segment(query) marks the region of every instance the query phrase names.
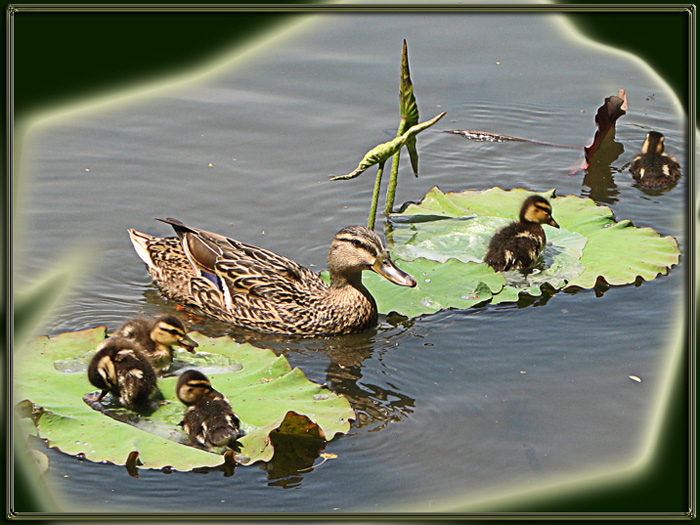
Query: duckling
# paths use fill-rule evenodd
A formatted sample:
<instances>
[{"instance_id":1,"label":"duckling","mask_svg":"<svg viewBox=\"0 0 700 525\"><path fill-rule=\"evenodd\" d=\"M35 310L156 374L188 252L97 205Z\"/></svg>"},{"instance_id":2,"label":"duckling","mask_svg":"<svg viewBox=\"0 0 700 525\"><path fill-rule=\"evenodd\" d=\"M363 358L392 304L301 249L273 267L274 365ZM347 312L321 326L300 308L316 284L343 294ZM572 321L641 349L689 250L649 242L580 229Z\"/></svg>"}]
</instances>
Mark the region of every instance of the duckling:
<instances>
[{"instance_id":1,"label":"duckling","mask_svg":"<svg viewBox=\"0 0 700 525\"><path fill-rule=\"evenodd\" d=\"M323 281L319 275L287 258L265 249L246 244L222 235L187 226L176 219L157 219L174 227L177 238L158 238L132 230L128 231L136 252L146 264L149 273L163 295L199 312L241 328L264 332L305 336L338 335L364 331L376 325L378 318L376 302L362 282L362 272L370 269L396 285L414 287L417 281L395 266L379 235L364 226L350 226L339 231L332 240L328 255L330 286Z\"/></svg>"},{"instance_id":2,"label":"duckling","mask_svg":"<svg viewBox=\"0 0 700 525\"><path fill-rule=\"evenodd\" d=\"M526 199L521 208L518 221L513 222L496 233L491 240L484 261L496 271L507 271L511 269L524 269L529 267L536 261L546 244L546 236L541 224L547 224L559 229L559 226L551 215L552 207L546 199L538 195L533 195Z\"/></svg>"},{"instance_id":3,"label":"duckling","mask_svg":"<svg viewBox=\"0 0 700 525\"><path fill-rule=\"evenodd\" d=\"M647 133L642 147L641 154L635 157L630 166L629 170L632 174L632 177L641 187L649 189L662 189L670 187L679 181L681 176L680 164L675 159L664 152L664 135L656 131L652 131Z\"/></svg>"},{"instance_id":4,"label":"duckling","mask_svg":"<svg viewBox=\"0 0 700 525\"><path fill-rule=\"evenodd\" d=\"M151 399L157 391L157 380L155 371L149 360L140 350L136 343L123 337L110 337L98 345L96 352L92 358L87 371L89 382L98 388L103 389L97 401L102 400L109 391L126 408L139 411L147 409Z\"/></svg>"},{"instance_id":5,"label":"duckling","mask_svg":"<svg viewBox=\"0 0 700 525\"><path fill-rule=\"evenodd\" d=\"M136 318L129 321L116 330L115 335L135 341L151 362L157 372L161 372L172 363L174 352L172 345L177 344L193 354L198 344L187 335L185 327L181 320L173 315L163 315L154 319L144 318Z\"/></svg>"},{"instance_id":6,"label":"duckling","mask_svg":"<svg viewBox=\"0 0 700 525\"><path fill-rule=\"evenodd\" d=\"M207 447L219 447L227 445L242 435L240 428L240 421L231 408L227 399L219 392L213 389L209 380L204 374L196 370L187 370L179 377L176 388L177 397L188 407L180 424L194 442Z\"/></svg>"}]
</instances>

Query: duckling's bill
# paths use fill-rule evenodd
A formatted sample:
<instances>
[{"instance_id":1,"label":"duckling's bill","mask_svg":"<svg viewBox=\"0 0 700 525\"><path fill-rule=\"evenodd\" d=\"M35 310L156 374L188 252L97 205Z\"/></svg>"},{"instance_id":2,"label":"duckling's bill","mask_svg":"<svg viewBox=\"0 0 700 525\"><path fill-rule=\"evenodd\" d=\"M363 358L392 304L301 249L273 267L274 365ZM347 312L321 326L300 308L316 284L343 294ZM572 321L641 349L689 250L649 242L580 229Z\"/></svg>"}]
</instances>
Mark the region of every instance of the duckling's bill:
<instances>
[{"instance_id":1,"label":"duckling's bill","mask_svg":"<svg viewBox=\"0 0 700 525\"><path fill-rule=\"evenodd\" d=\"M550 216L550 220L544 223L547 224L555 228L559 229L560 227L553 217Z\"/></svg>"},{"instance_id":2,"label":"duckling's bill","mask_svg":"<svg viewBox=\"0 0 700 525\"><path fill-rule=\"evenodd\" d=\"M186 334L178 341L179 346L180 346L189 352L195 355L196 351L195 349L199 346L197 342L193 340Z\"/></svg>"}]
</instances>

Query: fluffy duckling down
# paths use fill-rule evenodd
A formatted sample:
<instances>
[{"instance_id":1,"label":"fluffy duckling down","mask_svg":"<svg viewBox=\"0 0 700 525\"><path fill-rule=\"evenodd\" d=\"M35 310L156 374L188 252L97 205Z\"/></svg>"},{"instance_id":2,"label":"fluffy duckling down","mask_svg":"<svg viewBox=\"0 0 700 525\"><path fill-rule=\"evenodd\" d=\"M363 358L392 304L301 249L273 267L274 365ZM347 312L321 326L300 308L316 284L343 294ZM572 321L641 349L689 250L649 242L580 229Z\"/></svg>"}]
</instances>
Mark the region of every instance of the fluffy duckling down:
<instances>
[{"instance_id":1,"label":"fluffy duckling down","mask_svg":"<svg viewBox=\"0 0 700 525\"><path fill-rule=\"evenodd\" d=\"M155 370L148 359L140 350L138 344L122 337L111 337L106 339L97 347L95 355L91 359L87 372L90 383L103 390L97 401L102 400L108 392L117 399L122 406L129 409L139 411L147 409L152 398L157 391L157 379Z\"/></svg>"},{"instance_id":2,"label":"fluffy duckling down","mask_svg":"<svg viewBox=\"0 0 700 525\"><path fill-rule=\"evenodd\" d=\"M559 229L559 226L552 216L552 207L548 200L538 195L534 195L527 198L522 205L519 215L519 221L514 222L498 231L491 239L484 261L498 272L514 269L526 269L534 264L546 245L546 236L541 224L547 224Z\"/></svg>"},{"instance_id":3,"label":"fluffy duckling down","mask_svg":"<svg viewBox=\"0 0 700 525\"><path fill-rule=\"evenodd\" d=\"M177 316L167 314L154 318L136 318L129 321L116 330L115 335L134 341L149 359L157 372L161 372L169 367L173 360L174 352L173 346L178 345L193 354L198 344L188 336L184 324Z\"/></svg>"},{"instance_id":4,"label":"fluffy duckling down","mask_svg":"<svg viewBox=\"0 0 700 525\"><path fill-rule=\"evenodd\" d=\"M678 161L664 152L664 135L655 131L650 131L646 136L640 155L636 156L632 162L629 169L633 178L641 187L649 189L665 189L674 185L681 179L681 170Z\"/></svg>"},{"instance_id":5,"label":"fluffy duckling down","mask_svg":"<svg viewBox=\"0 0 700 525\"><path fill-rule=\"evenodd\" d=\"M181 402L187 406L181 425L192 441L206 447L218 447L227 446L241 436L240 421L231 408L227 399L219 392L214 390L208 378L198 370L188 370L179 376L176 388L176 393Z\"/></svg>"}]
</instances>

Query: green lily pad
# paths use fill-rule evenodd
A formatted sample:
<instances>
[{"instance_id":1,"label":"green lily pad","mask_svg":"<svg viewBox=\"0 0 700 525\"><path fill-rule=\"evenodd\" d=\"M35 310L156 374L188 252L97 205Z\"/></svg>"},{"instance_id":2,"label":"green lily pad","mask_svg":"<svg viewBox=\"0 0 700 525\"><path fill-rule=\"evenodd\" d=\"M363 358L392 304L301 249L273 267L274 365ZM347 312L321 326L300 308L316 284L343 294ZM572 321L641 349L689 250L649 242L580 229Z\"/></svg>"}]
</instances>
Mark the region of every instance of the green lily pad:
<instances>
[{"instance_id":1,"label":"green lily pad","mask_svg":"<svg viewBox=\"0 0 700 525\"><path fill-rule=\"evenodd\" d=\"M176 376L159 378L159 389L164 399L153 414L144 417L131 412L131 425L92 409L83 400L83 396L95 390L84 373L68 373L60 364L82 355L89 359L90 353L107 335L104 326L87 330L67 333L52 337L39 337L26 344L18 353L15 360L15 399L27 399L33 404L37 434L67 454L82 455L92 461L124 465L131 451L138 451L141 464L147 468L170 468L180 470L221 465L224 459L218 453L193 447L178 425L185 408L175 396ZM215 388L228 397L245 433L238 441L240 447L236 454L237 461L244 465L270 460L274 453L270 432L297 434L327 440L347 432L355 413L345 398L329 391L326 387L310 382L299 368L292 369L285 357L249 344L238 344L229 337L209 338L195 331L189 335L199 343L200 356L215 355L213 371L208 374ZM220 366L235 362L236 366Z\"/></svg>"},{"instance_id":2,"label":"green lily pad","mask_svg":"<svg viewBox=\"0 0 700 525\"><path fill-rule=\"evenodd\" d=\"M399 267L413 276L417 283L414 288L398 287L385 279L373 273L369 273L363 278L363 282L375 298L380 313L388 313L395 312L408 317L416 317L420 315L435 313L443 309L452 308L466 309L489 301L495 293L499 292L505 284L505 280L488 266L471 262L464 263L455 259L451 259L442 264L425 258L418 258L411 261L394 261Z\"/></svg>"},{"instance_id":3,"label":"green lily pad","mask_svg":"<svg viewBox=\"0 0 700 525\"><path fill-rule=\"evenodd\" d=\"M574 196L555 197L553 190L539 193L550 200L560 229L544 226L548 241L540 263L528 272L512 271L498 274L482 262L492 235L509 222L516 219L523 201L534 193L523 189L506 190L494 188L478 192L444 193L435 186L419 203L410 203L391 216L392 230L388 236L394 261L404 270L414 275L419 284L415 289L399 289L373 275L365 278L366 285L373 294L382 313L393 311L410 317L444 308L466 308L489 298L492 304L518 300L521 293L539 297L545 285L556 290L575 287L592 289L600 278L612 285L630 284L639 279L650 280L667 273L670 267L678 263L680 254L677 242L673 237L660 235L650 228L636 228L628 221L616 222L612 212L608 207L596 205L594 201Z\"/></svg>"},{"instance_id":4,"label":"green lily pad","mask_svg":"<svg viewBox=\"0 0 700 525\"><path fill-rule=\"evenodd\" d=\"M384 314L397 313L407 317L415 317L426 314L431 314L447 308L457 308L464 309L488 302L506 283L502 275L496 273L488 266L471 262L465 263L455 259L450 259L443 264L424 258L417 258L409 261L394 260L395 265L413 276L417 283L414 288L400 287L371 272L365 272L363 276L363 284L369 289L377 304L378 312ZM320 275L326 282L330 282L328 271L324 271Z\"/></svg>"}]
</instances>

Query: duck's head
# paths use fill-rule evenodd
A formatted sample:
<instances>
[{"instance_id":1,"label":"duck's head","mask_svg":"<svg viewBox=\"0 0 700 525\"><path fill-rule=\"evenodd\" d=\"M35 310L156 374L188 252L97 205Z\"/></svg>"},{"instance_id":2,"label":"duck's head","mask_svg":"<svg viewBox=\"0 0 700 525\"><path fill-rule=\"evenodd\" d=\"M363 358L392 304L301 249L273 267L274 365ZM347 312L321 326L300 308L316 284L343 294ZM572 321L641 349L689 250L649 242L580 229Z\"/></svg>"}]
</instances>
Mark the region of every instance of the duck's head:
<instances>
[{"instance_id":1,"label":"duck's head","mask_svg":"<svg viewBox=\"0 0 700 525\"><path fill-rule=\"evenodd\" d=\"M156 343L170 347L176 344L184 348L191 353L195 353L195 348L199 345L188 336L185 328L181 320L177 317L173 315L164 315L158 317L154 320L150 335L151 339Z\"/></svg>"},{"instance_id":2,"label":"duck's head","mask_svg":"<svg viewBox=\"0 0 700 525\"><path fill-rule=\"evenodd\" d=\"M663 134L655 131L651 131L646 134L645 140L642 146L642 154L662 154L664 151L664 147L663 143L665 138Z\"/></svg>"},{"instance_id":3,"label":"duck's head","mask_svg":"<svg viewBox=\"0 0 700 525\"><path fill-rule=\"evenodd\" d=\"M547 224L556 228L559 228L559 226L552 216L552 208L549 202L545 198L538 195L533 195L525 200L521 208L520 215L520 221L539 224Z\"/></svg>"},{"instance_id":4,"label":"duck's head","mask_svg":"<svg viewBox=\"0 0 700 525\"><path fill-rule=\"evenodd\" d=\"M328 262L332 284L338 284L344 281L356 284L361 280L361 272L365 270L373 271L395 284L402 286L414 287L417 283L411 276L394 265L379 236L373 231L363 226L350 226L343 229L336 234L329 249Z\"/></svg>"},{"instance_id":5,"label":"duck's head","mask_svg":"<svg viewBox=\"0 0 700 525\"><path fill-rule=\"evenodd\" d=\"M194 405L202 399L222 397L220 393L214 390L208 378L202 373L196 370L187 370L180 375L176 387L176 394L182 403L188 406Z\"/></svg>"}]
</instances>

